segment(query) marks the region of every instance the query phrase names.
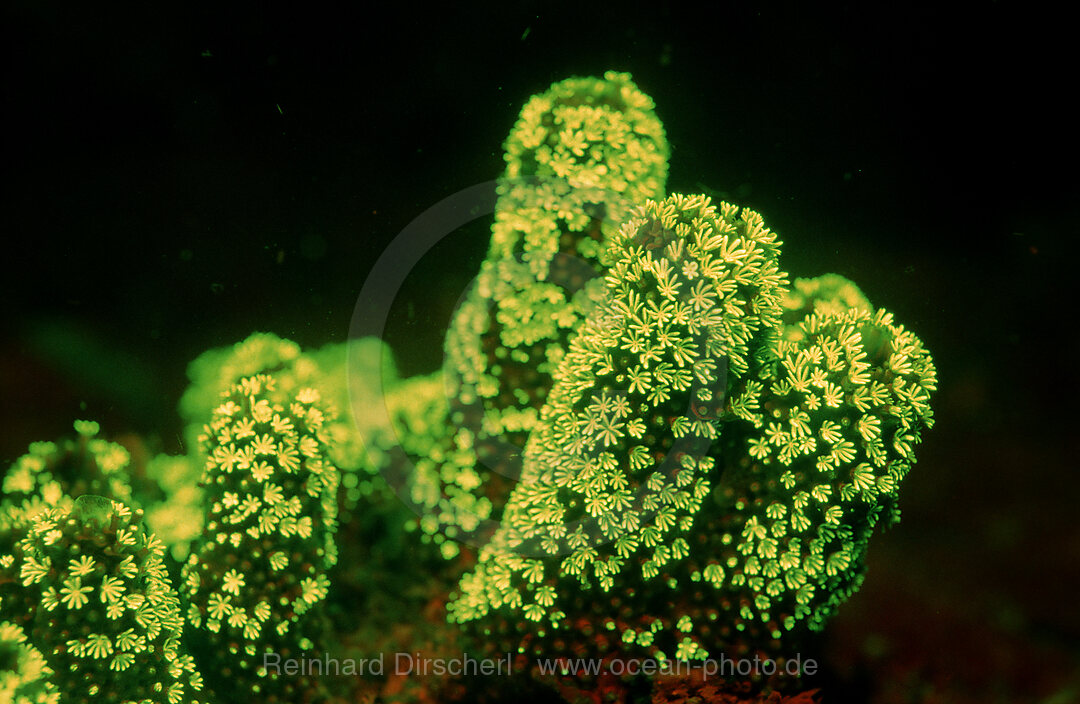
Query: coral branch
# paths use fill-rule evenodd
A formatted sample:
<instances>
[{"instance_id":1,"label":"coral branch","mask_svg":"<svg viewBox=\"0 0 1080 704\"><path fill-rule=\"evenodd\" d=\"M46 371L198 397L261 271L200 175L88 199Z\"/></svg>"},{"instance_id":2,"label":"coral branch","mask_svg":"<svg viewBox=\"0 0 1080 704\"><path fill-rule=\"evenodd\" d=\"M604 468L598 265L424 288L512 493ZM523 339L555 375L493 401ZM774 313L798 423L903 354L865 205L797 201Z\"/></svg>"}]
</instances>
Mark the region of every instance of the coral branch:
<instances>
[{"instance_id":1,"label":"coral branch","mask_svg":"<svg viewBox=\"0 0 1080 704\"><path fill-rule=\"evenodd\" d=\"M178 596L169 581L161 542L141 527L141 514L100 496L83 495L67 509L48 509L38 515L10 554L0 559L0 582L7 582L0 605L0 616L23 628L29 640L45 657L63 702L89 702L100 697L173 704L196 701L203 684L192 658L180 649L183 625Z\"/></svg>"},{"instance_id":2,"label":"coral branch","mask_svg":"<svg viewBox=\"0 0 1080 704\"><path fill-rule=\"evenodd\" d=\"M529 655L560 656L576 640L575 654L602 658L625 653L690 661L759 647L783 654L784 633L804 625L816 630L860 582L869 535L880 520L897 520L896 496L923 428L933 425L928 399L936 384L933 364L916 336L895 325L887 311L871 312L857 288L839 277L800 282L791 294L776 261L780 244L755 213L724 203L714 208L705 197L676 197L646 204L613 239L605 297L571 344L526 451L524 477L510 497L500 528L448 607L452 621L474 622L502 648L526 648ZM585 628L585 641L572 635Z\"/></svg>"},{"instance_id":3,"label":"coral branch","mask_svg":"<svg viewBox=\"0 0 1080 704\"><path fill-rule=\"evenodd\" d=\"M320 683L308 677L288 678L263 667L263 653L290 658L315 649L325 627L319 608L329 589L328 570L336 563L337 469L326 459L325 416L315 389L299 388L286 404L278 403L274 378L265 375L244 378L225 395L201 439L207 462L202 482L208 506L205 537L192 551L182 573L182 592L188 604L187 619L209 642L215 666L212 686L219 696L240 697L258 696L262 701L300 701L320 690Z\"/></svg>"}]
</instances>

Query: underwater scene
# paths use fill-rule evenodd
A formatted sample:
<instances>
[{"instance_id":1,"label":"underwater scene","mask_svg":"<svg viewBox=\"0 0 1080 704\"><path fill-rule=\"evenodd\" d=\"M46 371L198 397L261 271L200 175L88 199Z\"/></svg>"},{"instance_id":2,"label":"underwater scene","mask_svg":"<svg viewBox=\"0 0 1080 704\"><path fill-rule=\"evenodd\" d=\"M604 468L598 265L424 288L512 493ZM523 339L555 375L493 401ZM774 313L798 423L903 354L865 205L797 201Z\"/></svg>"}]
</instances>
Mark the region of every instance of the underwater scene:
<instances>
[{"instance_id":1,"label":"underwater scene","mask_svg":"<svg viewBox=\"0 0 1080 704\"><path fill-rule=\"evenodd\" d=\"M539 4L309 9L264 3L125 8L18 2L4 9L6 44L3 328L0 340L0 704L119 702L722 704L1080 702L1080 494L1072 480L1080 450L1066 403L1078 391L1070 246L1080 215L1065 22L1007 2L964 10L747 3L695 8Z\"/></svg>"}]
</instances>

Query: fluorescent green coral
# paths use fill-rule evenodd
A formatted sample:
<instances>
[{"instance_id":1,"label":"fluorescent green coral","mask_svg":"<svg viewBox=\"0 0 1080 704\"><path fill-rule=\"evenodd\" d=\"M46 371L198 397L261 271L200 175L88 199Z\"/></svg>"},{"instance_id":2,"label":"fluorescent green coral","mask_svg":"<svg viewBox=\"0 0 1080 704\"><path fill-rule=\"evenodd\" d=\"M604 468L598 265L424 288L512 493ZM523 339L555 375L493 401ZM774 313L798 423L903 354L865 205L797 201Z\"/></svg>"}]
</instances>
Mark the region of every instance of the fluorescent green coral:
<instances>
[{"instance_id":1,"label":"fluorescent green coral","mask_svg":"<svg viewBox=\"0 0 1080 704\"><path fill-rule=\"evenodd\" d=\"M244 378L262 373L274 373L279 375L278 390L285 394L311 384L318 373L317 365L303 354L299 344L270 333L254 333L242 341L230 346L206 351L189 364L187 372L192 383L181 398L179 410L186 424L185 440L191 449L197 451L204 425L209 422L214 409L218 407L222 393Z\"/></svg>"},{"instance_id":2,"label":"fluorescent green coral","mask_svg":"<svg viewBox=\"0 0 1080 704\"><path fill-rule=\"evenodd\" d=\"M296 701L323 698L323 684L308 675L280 677L263 669L263 655L320 656L339 517L345 537L346 594L358 603L385 604L371 592L394 593L409 579L434 583L473 564L457 540L480 544L498 527L448 605L449 617L500 650L559 657L626 653L692 660L720 651L787 646L804 630L818 629L863 580L863 557L876 525L898 520L897 496L923 429L931 427L935 370L920 341L839 274L788 282L778 263L780 243L757 213L699 196L664 196L669 148L652 102L624 73L562 81L528 101L507 140L488 255L446 335L444 366L434 375L399 381L382 340L358 340L308 350L265 332L199 357L188 370L193 383L181 402L188 453L133 468L126 450L96 437L97 425L80 421L75 442L34 444L4 478L0 523L0 656L0 699L186 701L198 695L203 681L179 645L183 617L212 689L225 700ZM183 562L179 598L168 584L166 551ZM412 505L393 504L392 489Z\"/></svg>"},{"instance_id":3,"label":"fluorescent green coral","mask_svg":"<svg viewBox=\"0 0 1080 704\"><path fill-rule=\"evenodd\" d=\"M146 475L161 491L162 495L159 500L147 502L145 520L148 528L160 538L173 558L182 562L189 553L191 542L201 535L203 530L203 492L198 483L202 473L201 463L195 456L173 456L161 454L154 457L146 464Z\"/></svg>"},{"instance_id":4,"label":"fluorescent green coral","mask_svg":"<svg viewBox=\"0 0 1080 704\"><path fill-rule=\"evenodd\" d=\"M506 175L508 179L555 176L576 188L601 187L627 193L630 202L637 202L663 189L666 176L668 148L662 126L655 114L653 100L637 88L628 73L607 71L602 79L591 77L569 78L554 84L544 93L532 97L526 104L505 145ZM587 219L578 214L577 222L583 226Z\"/></svg>"},{"instance_id":5,"label":"fluorescent green coral","mask_svg":"<svg viewBox=\"0 0 1080 704\"><path fill-rule=\"evenodd\" d=\"M918 338L894 323L889 312L852 308L844 312L810 313L772 351L773 360L731 400L731 413L737 417L728 430L731 441L725 471L718 487L719 511L715 512L716 527L732 541L718 550L717 563L727 567L729 578L713 585L739 599L737 613L728 614L738 629L754 620L772 629L790 629L803 618L816 630L861 582L863 558L872 531L879 521L893 522L900 517L895 504L900 484L915 460L914 450L923 430L934 424L928 398L937 385L933 364Z\"/></svg>"},{"instance_id":6,"label":"fluorescent green coral","mask_svg":"<svg viewBox=\"0 0 1080 704\"><path fill-rule=\"evenodd\" d=\"M727 384L748 374L758 349L777 334L784 277L775 263L779 244L758 215L723 203L718 211L705 197L674 196L662 202L650 201L626 223L612 242L611 267L604 279L606 295L601 305L588 319L560 367L544 415L527 448L525 473L509 501L500 530L481 554L478 569L462 581L460 597L450 606L451 617L460 622L482 617L491 609L505 606L558 628L567 626L566 582L603 592L654 579L670 562L686 558L691 550L685 536L712 485L714 460L707 451L718 435Z\"/></svg>"},{"instance_id":7,"label":"fluorescent green coral","mask_svg":"<svg viewBox=\"0 0 1080 704\"><path fill-rule=\"evenodd\" d=\"M610 72L603 79L577 78L562 81L528 102L505 144L506 173L500 184L490 248L470 295L457 313L447 336L447 369L452 379L451 398L464 405L484 399L484 429L488 433L521 435L531 427L551 373L561 357L566 340L590 305L582 287L601 270L600 256L606 240L635 203L662 196L667 172L667 146L662 126L654 114L652 100L638 90L628 75Z\"/></svg>"},{"instance_id":8,"label":"fluorescent green coral","mask_svg":"<svg viewBox=\"0 0 1080 704\"><path fill-rule=\"evenodd\" d=\"M0 503L0 520L15 527L27 527L36 515L50 508L71 508L74 497L84 494L103 495L130 505L134 503L129 471L130 455L124 447L97 437L101 427L94 421L75 421L74 426L78 437L54 442L36 442L30 445L28 452L16 460L3 478L3 499Z\"/></svg>"},{"instance_id":9,"label":"fluorescent green coral","mask_svg":"<svg viewBox=\"0 0 1080 704\"><path fill-rule=\"evenodd\" d=\"M305 351L296 343L269 333L255 333L239 343L205 352L189 365L188 374L192 383L181 399L180 412L186 423L185 435L190 455L201 465L199 438L224 392L243 378L265 373L274 375L276 402L283 402L302 388L318 389L328 413L324 426L329 460L343 473L342 508L348 515L355 509L360 499L380 490L382 483L373 479L386 461L382 450L387 430L377 427L377 414L370 413L371 404L383 401L374 398L371 379L379 374L384 387L392 387L397 377L391 354L381 340L370 338L326 345L314 351Z\"/></svg>"},{"instance_id":10,"label":"fluorescent green coral","mask_svg":"<svg viewBox=\"0 0 1080 704\"><path fill-rule=\"evenodd\" d=\"M222 398L200 440L207 460L202 483L208 508L204 539L195 546L183 569L181 590L188 604L187 619L208 641L217 667L212 684L221 696L295 699L319 686L308 677L286 678L263 669L263 653L299 653L313 649L323 626L319 609L329 590L328 570L337 562L336 543L338 470L328 461L325 434L327 418L316 389L301 388L281 402L273 376L259 375L242 379Z\"/></svg>"},{"instance_id":11,"label":"fluorescent green coral","mask_svg":"<svg viewBox=\"0 0 1080 704\"><path fill-rule=\"evenodd\" d=\"M99 700L179 703L196 700L203 683L191 657L180 650L183 625L178 596L169 581L160 541L141 526L141 514L102 497L87 495L77 498L70 508L48 509L39 514L19 538L12 553L0 557L0 584L4 584L0 606L0 617L21 627L55 674L54 680L63 702L87 702Z\"/></svg>"},{"instance_id":12,"label":"fluorescent green coral","mask_svg":"<svg viewBox=\"0 0 1080 704\"><path fill-rule=\"evenodd\" d=\"M490 248L471 291L456 313L446 338L445 389L448 416L422 450L409 453L421 466L412 481L431 534L447 527L452 537L464 537L489 517L497 518L509 489L520 470L520 455L568 342L599 293L603 246L634 203L662 196L667 172L668 144L650 98L640 91L627 74L609 72L602 78L574 78L559 82L527 103L505 144L506 172L500 181ZM432 461L443 464L438 470L426 466Z\"/></svg>"},{"instance_id":13,"label":"fluorescent green coral","mask_svg":"<svg viewBox=\"0 0 1080 704\"><path fill-rule=\"evenodd\" d=\"M467 428L454 428L449 422L449 403L443 373L408 379L386 393L386 406L389 412L395 438L409 459L407 475L397 480L394 466L386 473L392 482L401 481L400 493L415 506L425 508L416 524L425 542L433 542L446 559L454 558L459 552L458 539L477 529L480 523L491 515L492 501L484 492L484 478L481 467L477 466L474 448L475 432Z\"/></svg>"},{"instance_id":14,"label":"fluorescent green coral","mask_svg":"<svg viewBox=\"0 0 1080 704\"><path fill-rule=\"evenodd\" d=\"M859 584L868 537L879 520L895 520L898 485L910 467L921 429L933 424L928 399L936 384L933 365L917 337L895 325L887 311L873 312L855 285L837 276L798 282L791 293L776 262L780 244L756 214L724 203L715 208L703 197L674 196L661 203L648 203L613 239L604 299L571 344L526 452L525 474L508 502L501 526L448 608L454 622L479 621L487 633L529 634L538 655L586 624L595 633L615 632L616 640L598 635L582 644L597 654L639 648L658 656L694 659L741 644L770 642L801 623L815 630Z\"/></svg>"},{"instance_id":15,"label":"fluorescent green coral","mask_svg":"<svg viewBox=\"0 0 1080 704\"><path fill-rule=\"evenodd\" d=\"M312 384L320 393L332 416L326 425L328 458L342 472L341 506L346 514L351 514L363 500L393 500L385 491L385 485L378 475L386 460L384 453L388 429L378 426L383 417L374 406L383 401L377 397L376 389L391 390L399 381L390 349L380 339L371 337L329 344L306 354L318 367L319 372L312 380ZM343 514L343 521L351 517Z\"/></svg>"},{"instance_id":16,"label":"fluorescent green coral","mask_svg":"<svg viewBox=\"0 0 1080 704\"><path fill-rule=\"evenodd\" d=\"M785 293L782 303L785 310L785 322L796 323L811 312L826 313L840 313L856 307L872 313L873 309L869 301L855 283L837 274L827 274L809 279L797 278Z\"/></svg>"},{"instance_id":17,"label":"fluorescent green coral","mask_svg":"<svg viewBox=\"0 0 1080 704\"><path fill-rule=\"evenodd\" d=\"M54 681L55 674L46 662L40 651L29 643L22 628L11 622L3 621L0 625L0 702L6 702L10 704L59 704L59 691Z\"/></svg>"}]
</instances>

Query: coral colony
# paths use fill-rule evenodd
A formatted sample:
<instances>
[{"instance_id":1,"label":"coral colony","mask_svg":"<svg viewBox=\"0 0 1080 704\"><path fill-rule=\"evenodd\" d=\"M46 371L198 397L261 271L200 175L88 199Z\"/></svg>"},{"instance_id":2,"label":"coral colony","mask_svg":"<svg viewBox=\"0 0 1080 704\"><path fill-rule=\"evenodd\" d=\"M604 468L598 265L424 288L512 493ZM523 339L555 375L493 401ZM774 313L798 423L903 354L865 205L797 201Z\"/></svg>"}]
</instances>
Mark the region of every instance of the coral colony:
<instances>
[{"instance_id":1,"label":"coral colony","mask_svg":"<svg viewBox=\"0 0 1080 704\"><path fill-rule=\"evenodd\" d=\"M256 334L230 348L207 352L190 366L191 387L180 402L189 454L136 461L92 422L76 421L74 438L35 443L5 471L0 519L0 699L6 702L409 701L470 700L500 677L570 701L733 701L800 691L799 679L731 669L709 690L699 674L730 657L791 663L808 631L817 631L862 582L867 545L876 525L898 521L897 496L923 429L933 425L934 364L919 340L838 274L791 281L781 267L781 242L756 212L698 195L664 195L669 147L651 100L623 74L564 80L527 102L507 141L489 253L447 332L444 369L428 377L397 379L377 338L306 351L271 334ZM398 595L379 584L394 565L436 596L422 612L383 613ZM394 654L349 634L388 617L421 638ZM381 399L366 392L374 375L381 379Z\"/></svg>"}]
</instances>

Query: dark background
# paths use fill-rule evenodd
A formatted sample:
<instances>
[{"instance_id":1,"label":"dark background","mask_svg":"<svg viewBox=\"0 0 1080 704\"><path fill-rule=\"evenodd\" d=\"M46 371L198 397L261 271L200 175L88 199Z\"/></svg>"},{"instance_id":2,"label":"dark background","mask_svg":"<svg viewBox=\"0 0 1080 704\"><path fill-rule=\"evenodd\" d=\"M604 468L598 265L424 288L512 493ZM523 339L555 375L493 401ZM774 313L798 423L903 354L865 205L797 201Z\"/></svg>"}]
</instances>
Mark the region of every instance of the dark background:
<instances>
[{"instance_id":1,"label":"dark background","mask_svg":"<svg viewBox=\"0 0 1080 704\"><path fill-rule=\"evenodd\" d=\"M364 277L389 241L427 207L467 186L496 177L502 169L501 144L526 98L568 75L626 69L655 101L673 149L668 191L709 192L757 209L784 241L783 264L796 277L841 272L922 337L939 366L938 420L903 491L904 522L871 549L868 582L832 625L827 648L841 689L876 701L1073 701L1078 696L1080 532L1076 524L1077 391L1074 262L1077 216L1076 55L1068 21L1029 4L985 2L950 10L863 10L857 4L812 8L747 2L703 10L527 3L429 9L330 10L247 3L169 3L119 7L22 1L6 4L0 34L3 57L3 154L0 367L0 462L11 462L32 441L66 434L74 417L96 417L112 437L134 432L168 450L178 451L176 407L188 361L202 351L267 329L311 347L345 338ZM446 320L487 248L487 225L479 221L426 256L403 291L387 335L406 374L436 369Z\"/></svg>"}]
</instances>

